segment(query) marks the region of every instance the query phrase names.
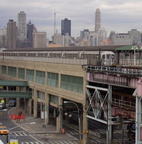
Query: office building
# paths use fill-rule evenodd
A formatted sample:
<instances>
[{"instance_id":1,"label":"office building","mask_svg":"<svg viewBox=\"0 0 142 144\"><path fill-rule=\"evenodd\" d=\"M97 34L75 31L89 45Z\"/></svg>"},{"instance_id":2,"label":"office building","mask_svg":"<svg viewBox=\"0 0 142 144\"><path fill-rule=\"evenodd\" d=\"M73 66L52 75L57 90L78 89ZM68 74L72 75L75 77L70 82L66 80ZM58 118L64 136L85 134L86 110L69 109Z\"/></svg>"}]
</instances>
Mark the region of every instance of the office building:
<instances>
[{"instance_id":1,"label":"office building","mask_svg":"<svg viewBox=\"0 0 142 144\"><path fill-rule=\"evenodd\" d=\"M129 35L131 34L125 33L115 33L114 31L112 32L111 32L109 37L112 42L113 45L133 45L133 40L132 36Z\"/></svg>"},{"instance_id":2,"label":"office building","mask_svg":"<svg viewBox=\"0 0 142 144\"><path fill-rule=\"evenodd\" d=\"M33 36L34 26L31 22L30 20L29 23L27 25L27 39L29 43L29 46L32 47L33 47Z\"/></svg>"},{"instance_id":3,"label":"office building","mask_svg":"<svg viewBox=\"0 0 142 144\"><path fill-rule=\"evenodd\" d=\"M95 16L95 32L98 32L101 27L101 14L99 9L96 9Z\"/></svg>"},{"instance_id":4,"label":"office building","mask_svg":"<svg viewBox=\"0 0 142 144\"><path fill-rule=\"evenodd\" d=\"M66 18L63 20L61 20L61 35L66 35L67 33L70 37L71 35L71 20L69 20Z\"/></svg>"},{"instance_id":5,"label":"office building","mask_svg":"<svg viewBox=\"0 0 142 144\"><path fill-rule=\"evenodd\" d=\"M140 44L141 44L141 35L140 31L137 31L137 29L133 29L130 31L128 31L128 33L130 36L131 38L132 36L133 42L132 43L133 45Z\"/></svg>"},{"instance_id":6,"label":"office building","mask_svg":"<svg viewBox=\"0 0 142 144\"><path fill-rule=\"evenodd\" d=\"M6 48L7 46L7 28L5 27L2 29L0 29L0 48Z\"/></svg>"},{"instance_id":7,"label":"office building","mask_svg":"<svg viewBox=\"0 0 142 144\"><path fill-rule=\"evenodd\" d=\"M26 21L26 15L24 11L20 11L20 13L18 13L18 40L20 41L24 41L25 40L27 36L27 32Z\"/></svg>"},{"instance_id":8,"label":"office building","mask_svg":"<svg viewBox=\"0 0 142 144\"><path fill-rule=\"evenodd\" d=\"M9 22L7 24L7 48L10 49L15 49L16 47L16 22L12 21L14 20L9 20Z\"/></svg>"},{"instance_id":9,"label":"office building","mask_svg":"<svg viewBox=\"0 0 142 144\"><path fill-rule=\"evenodd\" d=\"M88 38L87 37L90 33L89 29L85 29L82 31L80 31L80 39L83 40L84 38Z\"/></svg>"},{"instance_id":10,"label":"office building","mask_svg":"<svg viewBox=\"0 0 142 144\"><path fill-rule=\"evenodd\" d=\"M35 31L33 34L33 48L46 48L47 47L47 43L46 32L39 32Z\"/></svg>"}]
</instances>

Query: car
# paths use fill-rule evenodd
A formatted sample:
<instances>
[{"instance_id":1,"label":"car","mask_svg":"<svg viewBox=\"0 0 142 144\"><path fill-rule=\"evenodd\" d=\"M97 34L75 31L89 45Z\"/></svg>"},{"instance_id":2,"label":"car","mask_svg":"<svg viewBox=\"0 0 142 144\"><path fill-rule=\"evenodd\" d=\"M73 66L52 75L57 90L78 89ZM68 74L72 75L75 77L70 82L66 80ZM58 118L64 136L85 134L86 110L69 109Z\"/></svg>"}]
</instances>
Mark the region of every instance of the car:
<instances>
[{"instance_id":1,"label":"car","mask_svg":"<svg viewBox=\"0 0 142 144\"><path fill-rule=\"evenodd\" d=\"M16 101L12 99L8 102L9 107L15 107L16 105Z\"/></svg>"},{"instance_id":2,"label":"car","mask_svg":"<svg viewBox=\"0 0 142 144\"><path fill-rule=\"evenodd\" d=\"M0 126L0 135L5 135L9 134L9 131L6 126Z\"/></svg>"}]
</instances>

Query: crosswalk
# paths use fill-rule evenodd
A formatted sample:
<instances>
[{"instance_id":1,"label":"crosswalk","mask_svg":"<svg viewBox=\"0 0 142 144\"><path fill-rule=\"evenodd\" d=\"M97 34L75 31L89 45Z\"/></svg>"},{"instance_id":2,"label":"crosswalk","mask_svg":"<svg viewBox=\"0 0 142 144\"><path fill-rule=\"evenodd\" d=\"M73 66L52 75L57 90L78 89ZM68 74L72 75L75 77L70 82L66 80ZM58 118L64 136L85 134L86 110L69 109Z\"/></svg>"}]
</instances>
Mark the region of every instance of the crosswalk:
<instances>
[{"instance_id":1,"label":"crosswalk","mask_svg":"<svg viewBox=\"0 0 142 144\"><path fill-rule=\"evenodd\" d=\"M58 140L60 139L56 140L50 139L52 140L48 139L49 140L45 143L48 144L79 144L79 143L78 139L74 138L75 139L70 140L72 139L68 140ZM30 136L32 135L30 134L25 131L12 131L11 134L16 135L18 137L23 137ZM32 141L29 141L25 142L19 142L19 144L44 144L42 142ZM71 136L69 137L73 137L79 134L77 133L79 132L76 132L72 130L73 131L68 131L67 134ZM41 134L32 134L34 136L41 136ZM46 136L50 134L42 134L43 137L45 135Z\"/></svg>"},{"instance_id":2,"label":"crosswalk","mask_svg":"<svg viewBox=\"0 0 142 144\"><path fill-rule=\"evenodd\" d=\"M65 141L52 141L50 142L45 143L48 144L79 144L79 142L75 142ZM36 142L21 142L18 144L40 144L42 143L38 142L34 141Z\"/></svg>"},{"instance_id":3,"label":"crosswalk","mask_svg":"<svg viewBox=\"0 0 142 144\"><path fill-rule=\"evenodd\" d=\"M27 133L24 131L14 131L10 133L17 136L28 136L32 134ZM78 134L78 132L73 130L69 130L71 131L67 131L66 133L72 136L77 136ZM41 136L41 135L40 133L36 134L37 133L31 135ZM46 136L50 134L41 134L43 135L47 135Z\"/></svg>"}]
</instances>

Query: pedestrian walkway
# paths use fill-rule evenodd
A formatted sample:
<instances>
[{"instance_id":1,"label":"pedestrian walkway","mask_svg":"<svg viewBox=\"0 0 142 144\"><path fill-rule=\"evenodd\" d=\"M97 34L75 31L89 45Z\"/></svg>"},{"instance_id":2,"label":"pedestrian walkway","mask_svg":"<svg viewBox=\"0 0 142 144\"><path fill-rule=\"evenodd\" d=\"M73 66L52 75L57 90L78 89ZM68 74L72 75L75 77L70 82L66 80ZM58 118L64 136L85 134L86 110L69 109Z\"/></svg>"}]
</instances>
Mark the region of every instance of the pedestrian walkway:
<instances>
[{"instance_id":1,"label":"pedestrian walkway","mask_svg":"<svg viewBox=\"0 0 142 144\"><path fill-rule=\"evenodd\" d=\"M78 139L71 135L72 134L67 133L63 134L58 132L56 132L56 127L54 125L48 124L46 125L46 129L45 127L44 120L43 120L40 118L34 118L33 116L26 113L22 110L23 115L24 113L25 119L21 119L20 121L14 120L13 121L13 122L24 130L28 132L28 134L32 135L34 137L44 144L75 144L79 144L79 143ZM9 110L9 115L12 114L16 114L18 113L16 107L14 107ZM25 133L21 132L17 132L13 130L12 133L15 133L15 135L22 135L22 133L24 137Z\"/></svg>"}]
</instances>

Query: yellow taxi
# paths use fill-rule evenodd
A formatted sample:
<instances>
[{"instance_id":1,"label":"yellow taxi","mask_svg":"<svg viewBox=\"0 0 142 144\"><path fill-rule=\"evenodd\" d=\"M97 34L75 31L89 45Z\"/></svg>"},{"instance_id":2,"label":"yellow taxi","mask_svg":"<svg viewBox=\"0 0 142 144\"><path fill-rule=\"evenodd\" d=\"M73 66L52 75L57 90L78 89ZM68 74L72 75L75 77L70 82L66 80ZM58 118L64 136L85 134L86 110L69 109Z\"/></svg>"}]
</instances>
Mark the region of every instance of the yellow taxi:
<instances>
[{"instance_id":1,"label":"yellow taxi","mask_svg":"<svg viewBox=\"0 0 142 144\"><path fill-rule=\"evenodd\" d=\"M9 131L6 126L0 126L0 135L6 135L10 132Z\"/></svg>"}]
</instances>

